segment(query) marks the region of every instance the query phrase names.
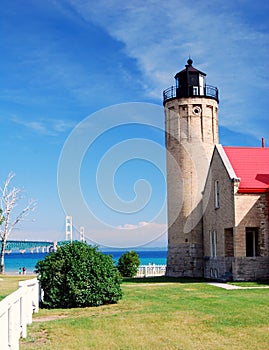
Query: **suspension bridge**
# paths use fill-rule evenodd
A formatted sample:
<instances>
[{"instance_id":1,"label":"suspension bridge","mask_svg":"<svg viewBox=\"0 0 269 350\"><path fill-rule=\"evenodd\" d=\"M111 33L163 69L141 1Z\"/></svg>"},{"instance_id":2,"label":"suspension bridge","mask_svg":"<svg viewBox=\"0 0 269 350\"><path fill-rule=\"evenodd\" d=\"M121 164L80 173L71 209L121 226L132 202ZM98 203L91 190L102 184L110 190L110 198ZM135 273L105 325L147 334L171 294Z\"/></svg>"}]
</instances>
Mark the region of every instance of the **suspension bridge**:
<instances>
[{"instance_id":1,"label":"suspension bridge","mask_svg":"<svg viewBox=\"0 0 269 350\"><path fill-rule=\"evenodd\" d=\"M66 216L65 225L65 241L45 241L23 240L7 240L5 249L5 253L9 254L10 253L23 253L27 252L36 253L48 253L56 250L59 246L63 245L66 241L72 242L73 236L73 231L72 216ZM84 227L80 226L80 241L85 241ZM0 242L0 250L2 247L2 242Z\"/></svg>"},{"instance_id":2,"label":"suspension bridge","mask_svg":"<svg viewBox=\"0 0 269 350\"><path fill-rule=\"evenodd\" d=\"M5 251L7 254L12 253L22 253L22 254L26 252L37 253L41 252L44 253L54 251L58 245L62 243L61 242L41 241L16 240L8 240L6 244L6 248ZM0 248L2 247L2 243L0 243Z\"/></svg>"}]
</instances>

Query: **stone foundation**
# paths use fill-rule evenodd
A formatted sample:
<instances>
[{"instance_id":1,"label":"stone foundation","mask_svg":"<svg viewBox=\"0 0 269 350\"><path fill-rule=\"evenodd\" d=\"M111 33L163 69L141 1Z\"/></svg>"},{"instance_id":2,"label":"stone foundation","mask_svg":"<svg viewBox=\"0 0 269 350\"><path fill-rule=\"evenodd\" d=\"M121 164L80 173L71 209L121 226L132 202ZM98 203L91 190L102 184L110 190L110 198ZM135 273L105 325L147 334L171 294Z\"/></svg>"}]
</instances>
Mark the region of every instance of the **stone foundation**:
<instances>
[{"instance_id":1,"label":"stone foundation","mask_svg":"<svg viewBox=\"0 0 269 350\"><path fill-rule=\"evenodd\" d=\"M204 259L204 277L210 279L216 279L224 281L232 280L235 281L248 281L269 280L269 257L218 257L214 258L206 257Z\"/></svg>"},{"instance_id":2,"label":"stone foundation","mask_svg":"<svg viewBox=\"0 0 269 350\"><path fill-rule=\"evenodd\" d=\"M204 260L204 277L208 279L214 279L225 281L231 280L233 278L232 269L234 258L232 257L205 257Z\"/></svg>"},{"instance_id":3,"label":"stone foundation","mask_svg":"<svg viewBox=\"0 0 269 350\"><path fill-rule=\"evenodd\" d=\"M265 280L269 280L269 257L238 257L234 259L233 274L233 279L236 281L250 281Z\"/></svg>"},{"instance_id":4,"label":"stone foundation","mask_svg":"<svg viewBox=\"0 0 269 350\"><path fill-rule=\"evenodd\" d=\"M203 277L204 273L203 262L203 252L202 245L197 244L193 243L187 243L185 244L179 244L176 247L168 249L167 266L166 275L170 277L191 277L189 278L198 277Z\"/></svg>"}]
</instances>

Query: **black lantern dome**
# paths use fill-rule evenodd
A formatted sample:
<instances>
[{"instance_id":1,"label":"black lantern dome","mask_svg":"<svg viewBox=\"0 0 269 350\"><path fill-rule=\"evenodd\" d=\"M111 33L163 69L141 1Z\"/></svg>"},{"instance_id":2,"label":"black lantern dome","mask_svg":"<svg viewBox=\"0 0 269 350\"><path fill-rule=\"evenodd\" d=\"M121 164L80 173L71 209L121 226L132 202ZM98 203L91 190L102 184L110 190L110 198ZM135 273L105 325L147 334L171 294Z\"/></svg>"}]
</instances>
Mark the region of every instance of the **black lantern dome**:
<instances>
[{"instance_id":1,"label":"black lantern dome","mask_svg":"<svg viewBox=\"0 0 269 350\"><path fill-rule=\"evenodd\" d=\"M200 71L192 66L193 60L189 57L187 64L183 70L179 72L175 75L176 85L171 87L167 89L163 92L164 102L172 98L202 97L212 98L218 101L218 89L212 86L206 85L206 74Z\"/></svg>"}]
</instances>

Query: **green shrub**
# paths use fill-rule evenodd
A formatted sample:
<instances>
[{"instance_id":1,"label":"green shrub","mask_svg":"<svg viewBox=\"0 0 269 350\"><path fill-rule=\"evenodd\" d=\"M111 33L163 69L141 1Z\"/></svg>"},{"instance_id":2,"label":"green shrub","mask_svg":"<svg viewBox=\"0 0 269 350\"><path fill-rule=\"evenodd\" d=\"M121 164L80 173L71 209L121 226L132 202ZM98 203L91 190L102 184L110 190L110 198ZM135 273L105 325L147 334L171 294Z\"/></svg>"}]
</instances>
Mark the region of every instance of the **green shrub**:
<instances>
[{"instance_id":1,"label":"green shrub","mask_svg":"<svg viewBox=\"0 0 269 350\"><path fill-rule=\"evenodd\" d=\"M50 254L43 260L38 261L36 268L41 287L44 293L43 297L42 306L48 308L65 308L95 306L106 304L116 303L122 297L121 282L121 277L117 268L114 264L112 257L100 252L96 248L80 242L73 242L72 244L68 243L58 248L56 252Z\"/></svg>"},{"instance_id":2,"label":"green shrub","mask_svg":"<svg viewBox=\"0 0 269 350\"><path fill-rule=\"evenodd\" d=\"M135 251L131 251L123 254L122 255L119 259L118 264L118 269L120 273L123 277L134 277L137 273L140 262L139 256Z\"/></svg>"}]
</instances>

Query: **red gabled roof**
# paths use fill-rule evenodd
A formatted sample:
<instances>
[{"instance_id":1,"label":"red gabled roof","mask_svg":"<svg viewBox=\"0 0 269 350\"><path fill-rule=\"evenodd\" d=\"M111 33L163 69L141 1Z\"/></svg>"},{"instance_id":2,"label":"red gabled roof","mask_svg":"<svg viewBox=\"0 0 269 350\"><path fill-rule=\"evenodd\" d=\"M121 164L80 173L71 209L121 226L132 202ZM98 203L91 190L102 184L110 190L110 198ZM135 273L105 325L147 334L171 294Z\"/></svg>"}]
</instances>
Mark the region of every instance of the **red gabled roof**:
<instances>
[{"instance_id":1,"label":"red gabled roof","mask_svg":"<svg viewBox=\"0 0 269 350\"><path fill-rule=\"evenodd\" d=\"M235 172L237 177L240 178L239 192L253 193L261 192L265 192L269 190L269 148L262 148L240 147L223 147L224 150Z\"/></svg>"}]
</instances>

